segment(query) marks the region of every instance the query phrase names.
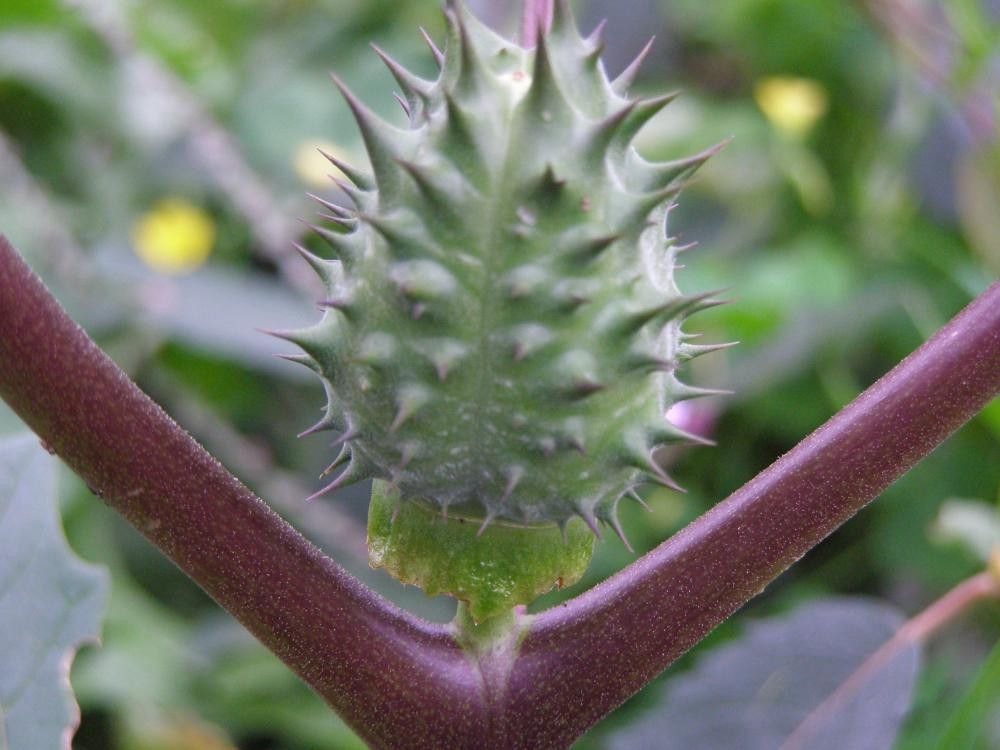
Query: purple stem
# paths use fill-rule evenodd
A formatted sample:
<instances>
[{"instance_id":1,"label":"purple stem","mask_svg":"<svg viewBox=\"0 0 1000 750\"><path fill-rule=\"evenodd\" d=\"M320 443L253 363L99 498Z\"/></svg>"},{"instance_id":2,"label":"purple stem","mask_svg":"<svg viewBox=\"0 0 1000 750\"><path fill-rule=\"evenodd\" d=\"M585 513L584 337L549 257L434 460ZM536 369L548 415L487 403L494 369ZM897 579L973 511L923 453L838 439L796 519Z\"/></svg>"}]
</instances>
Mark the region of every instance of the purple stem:
<instances>
[{"instance_id":1,"label":"purple stem","mask_svg":"<svg viewBox=\"0 0 1000 750\"><path fill-rule=\"evenodd\" d=\"M226 471L126 377L69 317L0 235L0 396L107 504L118 511L324 698L362 737L376 746L399 748L439 747L455 741L473 741L482 733L484 708L477 675L447 629L424 623L384 601L328 559Z\"/></svg>"},{"instance_id":2,"label":"purple stem","mask_svg":"<svg viewBox=\"0 0 1000 750\"><path fill-rule=\"evenodd\" d=\"M543 29L547 30L551 27L553 16L554 0L523 0L521 23L521 45L527 49L534 47L537 43L539 31Z\"/></svg>"},{"instance_id":3,"label":"purple stem","mask_svg":"<svg viewBox=\"0 0 1000 750\"><path fill-rule=\"evenodd\" d=\"M565 747L640 688L935 447L1000 392L1000 283L994 285L916 352L810 437L725 501L629 568L564 606L514 622L528 629L517 653L486 649L481 657L457 647L453 629L428 625L386 603L326 558L236 480L134 386L61 309L6 241L0 236L0 395L109 505L120 512L308 683L364 738L377 747Z\"/></svg>"},{"instance_id":4,"label":"purple stem","mask_svg":"<svg viewBox=\"0 0 1000 750\"><path fill-rule=\"evenodd\" d=\"M518 747L565 747L652 679L810 549L846 521L974 415L1000 392L1000 281L973 302L925 344L785 456L717 506L631 566L568 604L540 614L531 624L507 685L505 743Z\"/></svg>"}]
</instances>

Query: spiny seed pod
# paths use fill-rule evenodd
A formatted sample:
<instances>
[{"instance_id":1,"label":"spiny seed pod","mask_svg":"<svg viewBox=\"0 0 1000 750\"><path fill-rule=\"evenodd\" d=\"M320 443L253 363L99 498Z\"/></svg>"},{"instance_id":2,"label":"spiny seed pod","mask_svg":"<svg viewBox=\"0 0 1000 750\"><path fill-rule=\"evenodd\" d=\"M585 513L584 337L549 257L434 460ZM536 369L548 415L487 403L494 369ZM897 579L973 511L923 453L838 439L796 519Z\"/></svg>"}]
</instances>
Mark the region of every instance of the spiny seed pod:
<instances>
[{"instance_id":1,"label":"spiny seed pod","mask_svg":"<svg viewBox=\"0 0 1000 750\"><path fill-rule=\"evenodd\" d=\"M352 211L324 202L336 229L315 228L337 257L330 261L300 250L326 284L325 315L315 327L282 335L306 351L299 360L321 375L328 395L325 418L308 432L339 430L338 455L326 472L345 467L323 492L368 478L386 480L395 494L464 520L481 534L493 522L508 526L563 525L577 516L598 536L601 521L620 533L616 505L646 481L677 487L652 456L664 444L704 442L666 421L666 410L679 400L716 393L683 384L674 373L680 363L716 348L687 344L680 325L689 315L719 303L709 294L683 295L673 281L677 248L667 232L668 213L685 182L719 147L679 160L652 164L631 146L640 128L675 96L635 99L627 95L639 61L611 81L602 66L600 34L584 39L577 31L566 2L557 2L552 25L530 51L499 37L455 1L445 9L449 37L443 54L431 45L441 71L435 81L421 79L375 48L402 89L407 127L395 127L375 115L335 79L359 125L370 158L371 173L332 160L351 181L342 187L355 205Z\"/></svg>"}]
</instances>

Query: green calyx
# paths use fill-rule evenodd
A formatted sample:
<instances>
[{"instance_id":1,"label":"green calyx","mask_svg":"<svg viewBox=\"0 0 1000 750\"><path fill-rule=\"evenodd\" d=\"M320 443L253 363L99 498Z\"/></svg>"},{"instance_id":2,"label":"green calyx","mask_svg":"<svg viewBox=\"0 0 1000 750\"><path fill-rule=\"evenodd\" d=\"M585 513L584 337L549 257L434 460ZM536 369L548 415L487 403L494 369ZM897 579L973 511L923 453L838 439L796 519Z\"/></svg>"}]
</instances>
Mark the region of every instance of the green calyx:
<instances>
[{"instance_id":1,"label":"green calyx","mask_svg":"<svg viewBox=\"0 0 1000 750\"><path fill-rule=\"evenodd\" d=\"M406 122L398 127L376 116L338 82L368 149L371 172L334 162L349 179L342 187L355 206L350 210L322 200L333 228L314 227L335 255L331 260L300 250L326 284L323 319L311 329L280 334L305 350L296 359L321 375L328 398L325 417L310 431L339 430L338 455L325 473L341 471L323 492L365 479L388 480L407 499L395 522L430 512L481 517L477 532L513 535L527 546L583 524L599 535L602 522L618 532L617 505L647 481L677 487L652 456L664 444L699 442L666 420L666 411L676 401L715 393L682 383L675 374L684 361L718 347L690 345L680 326L689 315L719 303L709 295L683 295L673 281L678 248L666 230L669 211L686 180L716 149L666 163L648 162L631 147L634 136L673 96L634 100L626 95L637 65L610 81L600 60L602 40L578 34L565 0L557 0L553 25L534 49L524 49L491 32L455 0L444 10L449 32L436 80L423 80L377 49L402 91ZM374 539L391 539L390 531L378 525ZM436 572L423 572L423 585L440 580ZM388 567L402 572L412 562L401 559ZM439 543L459 544L457 534Z\"/></svg>"},{"instance_id":2,"label":"green calyx","mask_svg":"<svg viewBox=\"0 0 1000 750\"><path fill-rule=\"evenodd\" d=\"M586 570L593 552L594 538L589 529L578 519L566 525L565 534L555 525L525 527L503 522L496 523L478 533L483 519L469 518L453 513L446 518L433 506L402 500L398 492L382 481L375 481L373 490L368 523L369 562L373 567L382 568L401 581L418 586L429 595L448 594L463 602L475 622L482 622L503 614L518 605L528 603L556 586L561 587L575 583Z\"/></svg>"}]
</instances>

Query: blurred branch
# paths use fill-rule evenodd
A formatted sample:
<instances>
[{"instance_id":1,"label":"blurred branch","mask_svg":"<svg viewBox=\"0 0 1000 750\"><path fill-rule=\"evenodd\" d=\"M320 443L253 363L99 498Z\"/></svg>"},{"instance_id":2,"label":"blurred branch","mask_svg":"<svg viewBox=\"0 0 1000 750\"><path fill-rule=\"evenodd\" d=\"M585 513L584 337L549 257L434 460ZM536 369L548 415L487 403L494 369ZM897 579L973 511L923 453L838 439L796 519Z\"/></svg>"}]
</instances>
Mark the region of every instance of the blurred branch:
<instances>
[{"instance_id":1,"label":"blurred branch","mask_svg":"<svg viewBox=\"0 0 1000 750\"><path fill-rule=\"evenodd\" d=\"M518 746L564 747L647 683L803 555L872 500L1000 393L1000 285L998 281L910 356L809 437L728 498L637 562L569 603L537 615L530 624L506 686L506 712Z\"/></svg>"},{"instance_id":2,"label":"blurred branch","mask_svg":"<svg viewBox=\"0 0 1000 750\"><path fill-rule=\"evenodd\" d=\"M914 65L919 75L932 87L952 100L975 143L988 143L997 139L996 82L984 81L974 84L969 91L956 91L954 72L963 55L962 40L943 18L932 17L933 10L925 5L919 5L909 0L855 0L889 39L897 45Z\"/></svg>"},{"instance_id":3,"label":"blurred branch","mask_svg":"<svg viewBox=\"0 0 1000 750\"><path fill-rule=\"evenodd\" d=\"M303 502L313 492L290 474L275 465L269 450L239 433L209 405L199 400L162 374L152 379L156 395L168 405L174 417L183 427L202 439L216 456L229 468L258 488L268 501L285 515L299 521L316 536L349 554L359 562L367 564L366 529L349 514L329 502Z\"/></svg>"},{"instance_id":4,"label":"blurred branch","mask_svg":"<svg viewBox=\"0 0 1000 750\"><path fill-rule=\"evenodd\" d=\"M227 197L248 223L260 253L274 264L292 286L312 297L317 294L316 280L292 250L292 242L299 234L298 228L280 209L280 203L261 178L247 162L231 135L216 121L197 97L163 64L137 47L127 21L116 3L103 0L62 0L66 5L77 10L108 47L122 68L133 71L146 92L154 91L169 102L174 113L185 125L190 146L199 158L208 176Z\"/></svg>"},{"instance_id":5,"label":"blurred branch","mask_svg":"<svg viewBox=\"0 0 1000 750\"><path fill-rule=\"evenodd\" d=\"M482 739L487 725L479 675L446 628L427 624L387 603L317 550L224 469L128 379L72 321L5 240L0 235L0 396L107 504L119 512L325 699L360 735L376 746L403 748L441 747L460 737L471 746L488 746Z\"/></svg>"},{"instance_id":6,"label":"blurred branch","mask_svg":"<svg viewBox=\"0 0 1000 750\"><path fill-rule=\"evenodd\" d=\"M86 254L66 228L66 223L61 217L63 212L51 199L47 191L28 170L11 140L0 129L0 183L6 186L7 200L17 205L27 205L40 216L48 219L38 227L41 243L48 252L43 255L45 263L61 280L71 280L75 287L89 284L93 279L93 273Z\"/></svg>"},{"instance_id":7,"label":"blurred branch","mask_svg":"<svg viewBox=\"0 0 1000 750\"><path fill-rule=\"evenodd\" d=\"M989 599L1000 599L1000 581L988 572L983 572L964 581L908 621L881 647L844 681L838 689L808 715L781 746L778 750L806 750L818 732L840 708L854 698L870 676L888 663L890 659L907 646L921 644L977 603Z\"/></svg>"}]
</instances>

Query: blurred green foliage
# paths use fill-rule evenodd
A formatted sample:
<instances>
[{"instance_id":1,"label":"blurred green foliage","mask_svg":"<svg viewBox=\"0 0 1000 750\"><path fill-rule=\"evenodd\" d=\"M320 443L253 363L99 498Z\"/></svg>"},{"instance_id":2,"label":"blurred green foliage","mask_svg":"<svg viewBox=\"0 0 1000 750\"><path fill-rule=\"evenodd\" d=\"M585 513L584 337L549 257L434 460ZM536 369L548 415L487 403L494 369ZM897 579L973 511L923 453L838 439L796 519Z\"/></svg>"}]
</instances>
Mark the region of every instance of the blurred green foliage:
<instances>
[{"instance_id":1,"label":"blurred green foliage","mask_svg":"<svg viewBox=\"0 0 1000 750\"><path fill-rule=\"evenodd\" d=\"M82 323L129 372L231 467L351 570L415 612L445 622L453 608L366 570L358 549L367 504L364 489L349 490L308 511L302 502L329 458L322 439L294 441L323 401L317 383L270 355L281 349L252 330L304 323L315 316L308 278L285 261L301 229L293 219L311 214L305 190L342 202L337 187L318 179L317 143L353 161L362 157L358 135L325 75L334 69L376 109L395 118L391 79L366 47L372 39L429 76L434 68L416 27L441 37L434 1L360 0L5 0L0 6L0 226ZM625 529L641 554L771 463L909 352L1000 274L1000 155L996 135L1000 4L991 1L825 0L580 0L578 10L585 26L608 16L608 66L619 69L654 30L659 39L638 87L686 92L643 133L643 150L661 159L685 155L732 135L736 140L711 162L671 216L671 232L699 243L679 281L687 291L729 286L738 303L703 315L694 325L707 341L740 340L744 345L698 362L695 383L734 388L736 397L700 405L689 417L709 426L721 446L669 456L689 493L650 492L651 513L626 509ZM283 667L82 487L69 481L63 507L68 535L81 555L110 566L114 589L102 649L84 651L73 670L83 711L78 750L169 750L358 747L355 737ZM758 616L827 593L868 593L913 613L980 565L961 546L936 544L926 533L944 500L955 496L996 503L1000 495L1000 402L979 417L746 608ZM984 608L931 644L915 707L896 746L910 750L933 747L944 732L973 732L977 748L1000 747L1000 726L955 727L952 711L988 722L976 701L995 669L981 676L972 698L961 698L1000 632L1000 610ZM197 252L198 237L170 222L150 247L136 248L136 225L168 198L181 199L215 228L208 263L182 275L165 275L144 264L137 253ZM615 572L633 559L616 541L603 542L584 583L540 600L545 607ZM647 690L580 743L593 748L655 697ZM515 4L481 2L483 15L506 30L514 27ZM736 631L737 616L698 648L707 650ZM687 657L665 679L691 664Z\"/></svg>"}]
</instances>

